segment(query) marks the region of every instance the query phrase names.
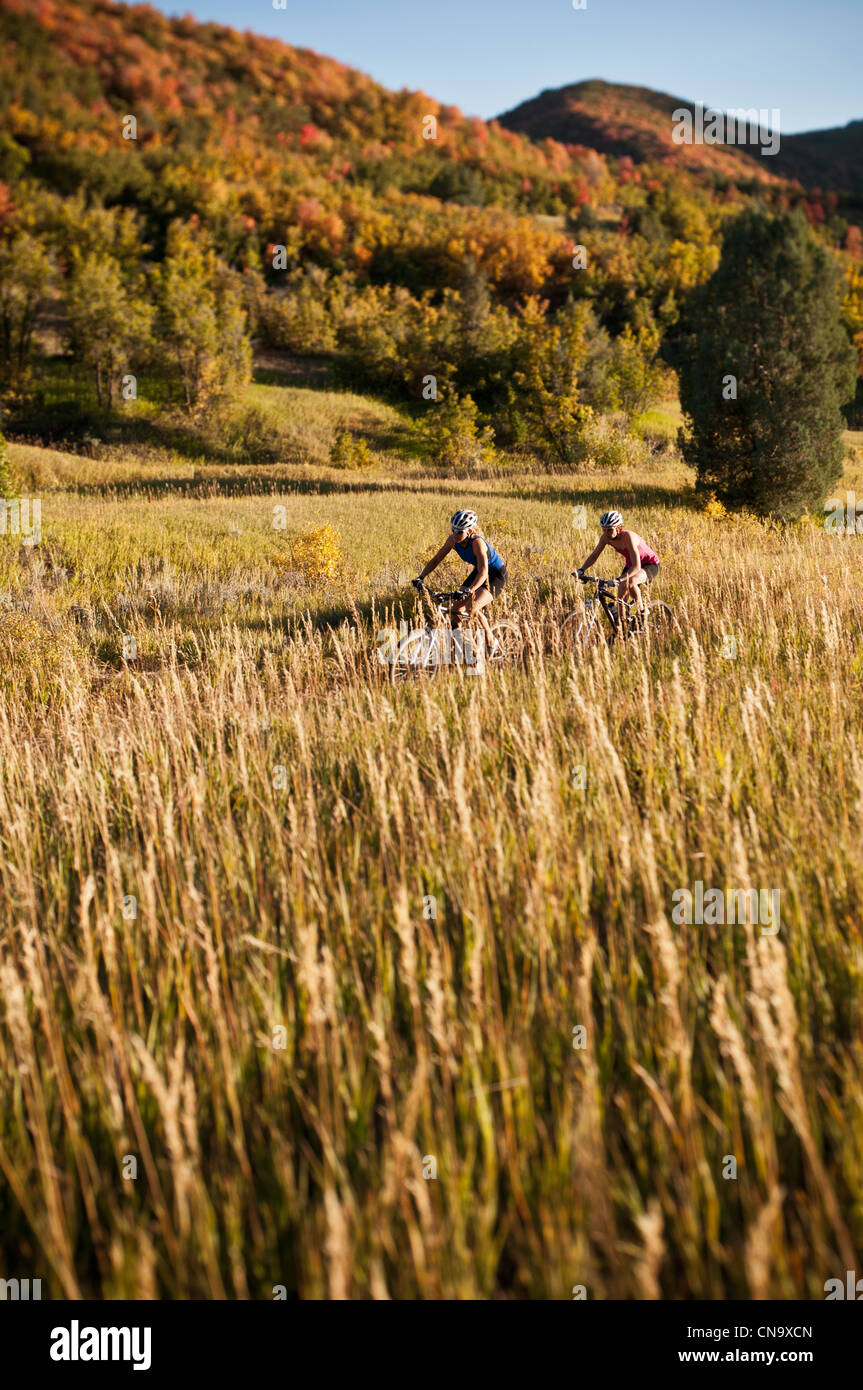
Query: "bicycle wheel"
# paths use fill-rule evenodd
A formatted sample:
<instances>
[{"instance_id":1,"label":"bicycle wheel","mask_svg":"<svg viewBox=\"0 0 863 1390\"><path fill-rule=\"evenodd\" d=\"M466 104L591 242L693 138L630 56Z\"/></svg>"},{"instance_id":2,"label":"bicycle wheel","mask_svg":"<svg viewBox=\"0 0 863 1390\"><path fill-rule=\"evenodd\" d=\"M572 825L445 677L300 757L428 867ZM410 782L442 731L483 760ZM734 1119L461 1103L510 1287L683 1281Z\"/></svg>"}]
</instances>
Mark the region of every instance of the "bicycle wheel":
<instances>
[{"instance_id":1,"label":"bicycle wheel","mask_svg":"<svg viewBox=\"0 0 863 1390\"><path fill-rule=\"evenodd\" d=\"M560 643L563 651L581 654L594 650L604 643L608 644L611 634L606 634L603 629L599 613L595 608L590 611L577 610L566 617L560 625L559 632Z\"/></svg>"},{"instance_id":2,"label":"bicycle wheel","mask_svg":"<svg viewBox=\"0 0 863 1390\"><path fill-rule=\"evenodd\" d=\"M679 626L669 605L661 601L655 601L646 605L644 611L634 615L629 635L646 636L652 641L657 641L679 632Z\"/></svg>"},{"instance_id":3,"label":"bicycle wheel","mask_svg":"<svg viewBox=\"0 0 863 1390\"><path fill-rule=\"evenodd\" d=\"M390 678L393 684L423 676L431 679L435 678L439 670L439 657L438 634L435 629L426 628L411 633L400 642L394 656L394 660L390 667Z\"/></svg>"},{"instance_id":4,"label":"bicycle wheel","mask_svg":"<svg viewBox=\"0 0 863 1390\"><path fill-rule=\"evenodd\" d=\"M488 657L489 663L493 666L511 665L519 661L522 656L524 645L524 638L518 623L510 620L504 620L491 625L493 642L491 651Z\"/></svg>"}]
</instances>

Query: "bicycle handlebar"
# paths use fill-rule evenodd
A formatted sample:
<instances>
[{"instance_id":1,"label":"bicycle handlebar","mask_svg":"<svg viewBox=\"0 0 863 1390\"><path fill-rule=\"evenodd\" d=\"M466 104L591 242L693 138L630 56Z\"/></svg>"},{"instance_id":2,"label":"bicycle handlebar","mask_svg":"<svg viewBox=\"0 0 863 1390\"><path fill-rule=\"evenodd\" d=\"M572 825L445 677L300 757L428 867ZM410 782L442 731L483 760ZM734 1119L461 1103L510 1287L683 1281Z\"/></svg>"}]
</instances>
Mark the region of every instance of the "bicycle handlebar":
<instances>
[{"instance_id":1,"label":"bicycle handlebar","mask_svg":"<svg viewBox=\"0 0 863 1390\"><path fill-rule=\"evenodd\" d=\"M618 580L606 579L596 576L583 574L577 571L572 573L572 577L578 578L582 584L596 583L601 588L616 588Z\"/></svg>"},{"instance_id":2,"label":"bicycle handlebar","mask_svg":"<svg viewBox=\"0 0 863 1390\"><path fill-rule=\"evenodd\" d=\"M413 586L419 592L424 592L428 597L437 602L450 602L467 599L471 596L460 589L460 591L444 592L432 590L422 581L417 580L412 581Z\"/></svg>"}]
</instances>

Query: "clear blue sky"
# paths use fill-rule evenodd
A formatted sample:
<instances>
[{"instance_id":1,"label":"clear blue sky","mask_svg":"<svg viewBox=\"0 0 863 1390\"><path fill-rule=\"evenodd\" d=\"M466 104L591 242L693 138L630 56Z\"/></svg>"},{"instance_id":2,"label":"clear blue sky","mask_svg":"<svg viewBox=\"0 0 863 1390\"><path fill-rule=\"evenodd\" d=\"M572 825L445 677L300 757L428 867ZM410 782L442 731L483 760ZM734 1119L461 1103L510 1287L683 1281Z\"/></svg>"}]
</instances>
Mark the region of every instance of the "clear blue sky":
<instances>
[{"instance_id":1,"label":"clear blue sky","mask_svg":"<svg viewBox=\"0 0 863 1390\"><path fill-rule=\"evenodd\" d=\"M786 133L832 126L863 116L863 0L629 0L587 0L586 10L574 11L571 0L287 0L286 10L274 10L269 0L164 0L157 6L170 15L185 14L269 35L338 59L365 72L389 88L419 89L470 114L490 118L547 88L595 77L650 87L716 107L780 108L780 129Z\"/></svg>"}]
</instances>

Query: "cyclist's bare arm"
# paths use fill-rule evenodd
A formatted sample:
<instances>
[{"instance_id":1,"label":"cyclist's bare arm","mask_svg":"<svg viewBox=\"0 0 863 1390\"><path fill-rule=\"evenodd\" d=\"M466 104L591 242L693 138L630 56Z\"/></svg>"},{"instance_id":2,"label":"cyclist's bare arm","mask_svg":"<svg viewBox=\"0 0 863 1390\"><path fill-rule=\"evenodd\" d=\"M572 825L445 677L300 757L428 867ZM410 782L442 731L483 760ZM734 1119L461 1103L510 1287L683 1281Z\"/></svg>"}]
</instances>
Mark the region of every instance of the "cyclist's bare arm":
<instances>
[{"instance_id":1,"label":"cyclist's bare arm","mask_svg":"<svg viewBox=\"0 0 863 1390\"><path fill-rule=\"evenodd\" d=\"M591 567L597 560L608 543L603 536L593 550L590 555L580 568L583 572Z\"/></svg>"},{"instance_id":2,"label":"cyclist's bare arm","mask_svg":"<svg viewBox=\"0 0 863 1390\"><path fill-rule=\"evenodd\" d=\"M455 540L454 536L450 536L444 544L423 569L418 576L419 580L424 580L444 559L453 547Z\"/></svg>"}]
</instances>

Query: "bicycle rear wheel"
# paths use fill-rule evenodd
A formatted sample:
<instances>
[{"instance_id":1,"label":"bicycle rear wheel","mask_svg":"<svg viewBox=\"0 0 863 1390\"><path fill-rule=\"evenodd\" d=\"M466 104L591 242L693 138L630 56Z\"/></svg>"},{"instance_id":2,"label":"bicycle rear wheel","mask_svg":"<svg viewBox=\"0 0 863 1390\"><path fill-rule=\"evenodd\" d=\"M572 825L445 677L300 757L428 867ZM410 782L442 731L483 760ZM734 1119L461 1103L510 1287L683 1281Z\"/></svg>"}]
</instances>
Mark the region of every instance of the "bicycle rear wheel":
<instances>
[{"instance_id":1,"label":"bicycle rear wheel","mask_svg":"<svg viewBox=\"0 0 863 1390\"><path fill-rule=\"evenodd\" d=\"M644 611L634 616L631 634L637 636L646 636L652 641L661 640L680 631L677 621L669 605L661 601L655 601L646 605Z\"/></svg>"}]
</instances>

